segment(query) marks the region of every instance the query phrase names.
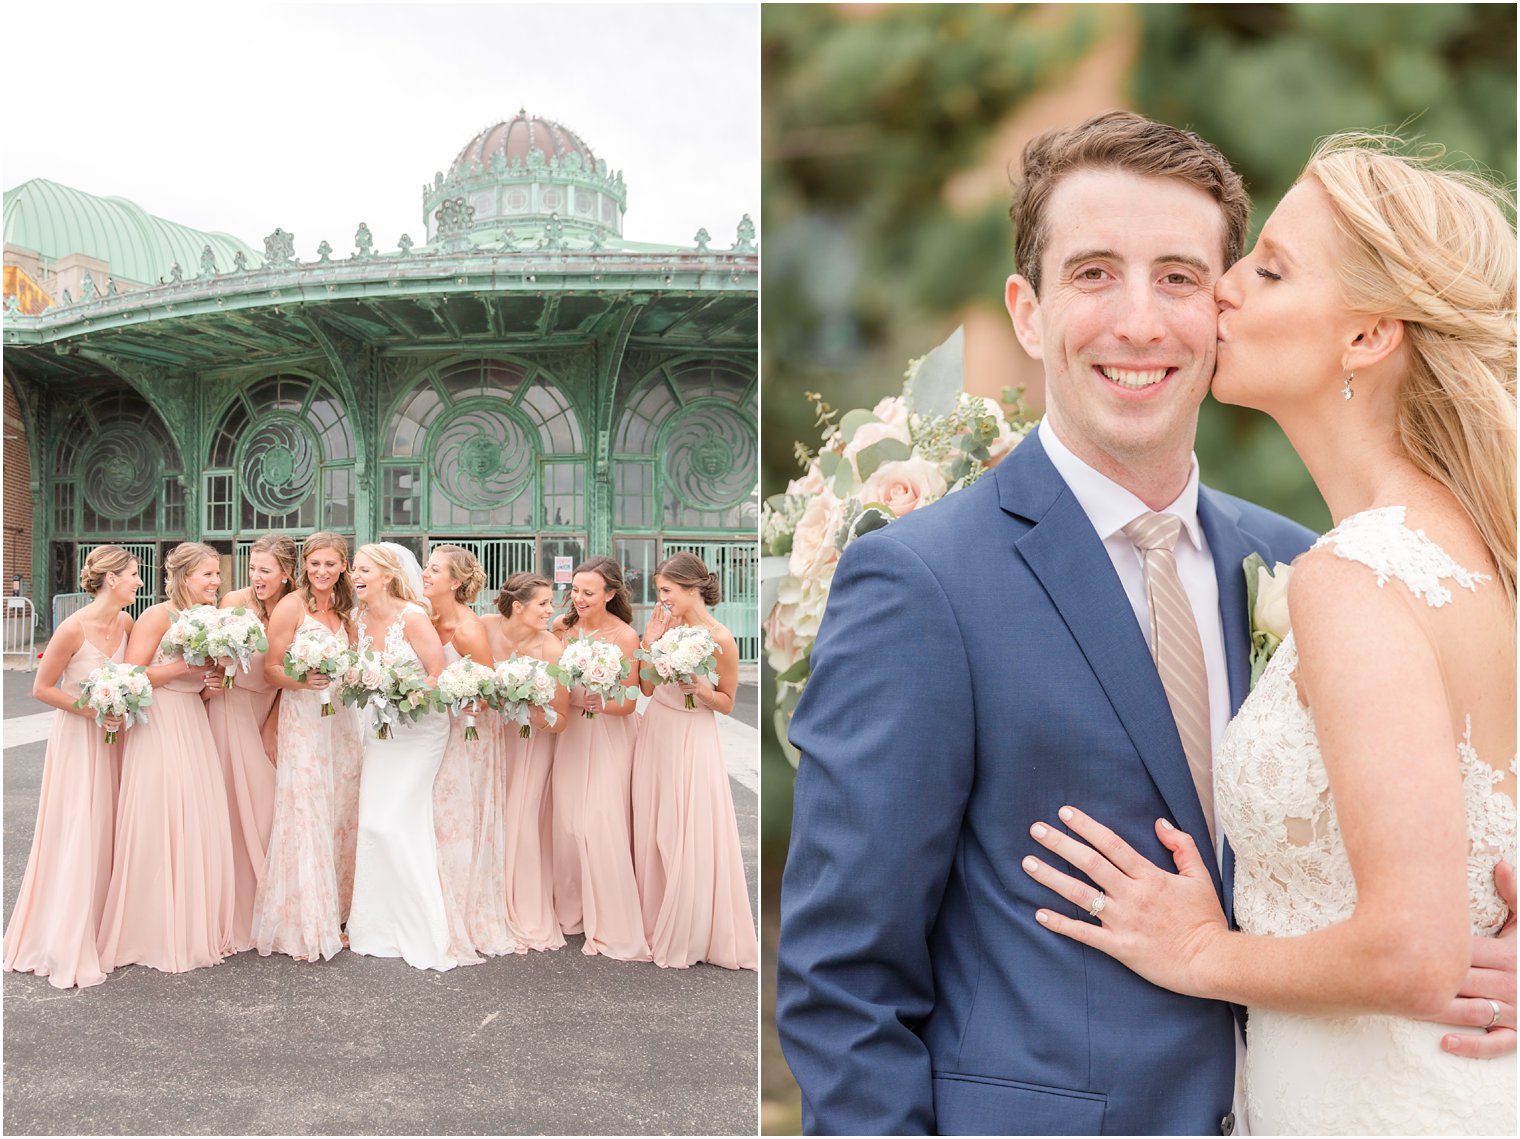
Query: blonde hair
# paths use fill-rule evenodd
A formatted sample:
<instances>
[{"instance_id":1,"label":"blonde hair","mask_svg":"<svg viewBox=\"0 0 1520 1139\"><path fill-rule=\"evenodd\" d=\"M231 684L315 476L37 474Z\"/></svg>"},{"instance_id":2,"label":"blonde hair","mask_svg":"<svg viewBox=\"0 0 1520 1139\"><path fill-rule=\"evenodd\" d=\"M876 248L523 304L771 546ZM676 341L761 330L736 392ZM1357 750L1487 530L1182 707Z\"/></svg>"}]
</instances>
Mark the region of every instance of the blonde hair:
<instances>
[{"instance_id":1,"label":"blonde hair","mask_svg":"<svg viewBox=\"0 0 1520 1139\"><path fill-rule=\"evenodd\" d=\"M1448 489L1467 511L1493 558L1513 612L1516 595L1516 236L1504 210L1513 206L1501 188L1475 174L1432 166L1439 152L1410 156L1394 152L1401 141L1390 135L1346 133L1320 141L1300 178L1313 178L1326 190L1345 250L1338 277L1346 302L1355 311L1403 321L1409 370L1396 397L1398 441L1419 468Z\"/></svg>"},{"instance_id":2,"label":"blonde hair","mask_svg":"<svg viewBox=\"0 0 1520 1139\"><path fill-rule=\"evenodd\" d=\"M461 584L454 591L455 600L467 604L473 602L486 582L486 575L475 555L467 549L453 544L444 544L433 547L431 553L445 556L450 576Z\"/></svg>"},{"instance_id":3,"label":"blonde hair","mask_svg":"<svg viewBox=\"0 0 1520 1139\"><path fill-rule=\"evenodd\" d=\"M182 610L201 603L190 597L186 588L186 575L197 566L209 558L220 560L220 553L209 545L199 542L183 542L173 548L165 559L165 593L170 606Z\"/></svg>"},{"instance_id":4,"label":"blonde hair","mask_svg":"<svg viewBox=\"0 0 1520 1139\"><path fill-rule=\"evenodd\" d=\"M327 549L336 551L346 567L339 573L332 590L332 609L338 613L346 631L350 628L350 616L355 606L355 596L347 569L349 563L347 543L341 535L328 531L321 531L311 534L301 545L298 571L298 590L303 599L307 612L317 613L316 601L306 576L306 561L314 554Z\"/></svg>"},{"instance_id":5,"label":"blonde hair","mask_svg":"<svg viewBox=\"0 0 1520 1139\"><path fill-rule=\"evenodd\" d=\"M375 564L377 568L390 575L390 580L387 591L391 596L403 602L410 602L426 608L422 599L415 594L401 563L394 553L383 544L371 543L360 547L355 554L355 562L361 555Z\"/></svg>"},{"instance_id":6,"label":"blonde hair","mask_svg":"<svg viewBox=\"0 0 1520 1139\"><path fill-rule=\"evenodd\" d=\"M103 587L106 575L113 573L120 575L125 574L138 559L117 545L104 545L94 549L87 555L79 575L79 583L82 591L94 594Z\"/></svg>"},{"instance_id":7,"label":"blonde hair","mask_svg":"<svg viewBox=\"0 0 1520 1139\"><path fill-rule=\"evenodd\" d=\"M277 562L283 575L292 583L298 580L297 569L298 551L293 539L284 535L266 534L255 540L249 547L249 559L256 553L268 554ZM254 609L262 623L267 625L269 620L269 606L250 589ZM290 584L281 590L279 597L296 588L296 584Z\"/></svg>"}]
</instances>

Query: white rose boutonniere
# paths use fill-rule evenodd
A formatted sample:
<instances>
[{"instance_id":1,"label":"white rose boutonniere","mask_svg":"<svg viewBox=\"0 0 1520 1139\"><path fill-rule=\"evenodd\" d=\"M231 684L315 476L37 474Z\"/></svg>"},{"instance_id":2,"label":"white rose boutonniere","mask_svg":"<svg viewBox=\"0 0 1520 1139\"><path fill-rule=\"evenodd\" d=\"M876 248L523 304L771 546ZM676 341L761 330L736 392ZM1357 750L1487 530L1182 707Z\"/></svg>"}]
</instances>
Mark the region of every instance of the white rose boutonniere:
<instances>
[{"instance_id":1,"label":"white rose boutonniere","mask_svg":"<svg viewBox=\"0 0 1520 1139\"><path fill-rule=\"evenodd\" d=\"M1253 690L1272 656L1291 628L1288 598L1288 588L1292 567L1278 561L1270 570L1259 555L1254 553L1244 560L1243 567L1246 578L1251 642L1251 661L1250 686Z\"/></svg>"}]
</instances>

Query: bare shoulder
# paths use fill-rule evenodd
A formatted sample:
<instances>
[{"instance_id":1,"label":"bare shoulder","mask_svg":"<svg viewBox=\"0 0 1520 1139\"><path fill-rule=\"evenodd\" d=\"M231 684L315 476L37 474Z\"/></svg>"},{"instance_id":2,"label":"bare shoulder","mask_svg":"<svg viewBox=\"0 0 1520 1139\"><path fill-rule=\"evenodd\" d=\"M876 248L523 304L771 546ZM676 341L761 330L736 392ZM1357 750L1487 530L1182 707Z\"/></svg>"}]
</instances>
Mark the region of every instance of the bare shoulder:
<instances>
[{"instance_id":1,"label":"bare shoulder","mask_svg":"<svg viewBox=\"0 0 1520 1139\"><path fill-rule=\"evenodd\" d=\"M60 623L46 645L49 649L55 645L72 653L81 647L85 637L83 623L75 613L68 616Z\"/></svg>"},{"instance_id":2,"label":"bare shoulder","mask_svg":"<svg viewBox=\"0 0 1520 1139\"><path fill-rule=\"evenodd\" d=\"M716 645L726 654L737 654L737 643L736 639L729 629L721 624L717 624L711 629L711 634Z\"/></svg>"},{"instance_id":3,"label":"bare shoulder","mask_svg":"<svg viewBox=\"0 0 1520 1139\"><path fill-rule=\"evenodd\" d=\"M538 642L538 646L542 655L541 659L556 663L563 654L565 646L563 640L552 632L545 632L543 636Z\"/></svg>"},{"instance_id":4,"label":"bare shoulder","mask_svg":"<svg viewBox=\"0 0 1520 1139\"><path fill-rule=\"evenodd\" d=\"M219 603L219 609L245 608L252 607L254 600L252 588L245 588L229 592Z\"/></svg>"},{"instance_id":5,"label":"bare shoulder","mask_svg":"<svg viewBox=\"0 0 1520 1139\"><path fill-rule=\"evenodd\" d=\"M640 645L640 637L637 631L630 625L625 622L620 622L615 628L613 635L613 641L624 654L631 657L638 649Z\"/></svg>"},{"instance_id":6,"label":"bare shoulder","mask_svg":"<svg viewBox=\"0 0 1520 1139\"><path fill-rule=\"evenodd\" d=\"M570 627L568 621L568 615L562 614L554 619L550 632L557 637L564 637Z\"/></svg>"},{"instance_id":7,"label":"bare shoulder","mask_svg":"<svg viewBox=\"0 0 1520 1139\"><path fill-rule=\"evenodd\" d=\"M304 597L297 591L291 591L279 600L271 616L295 617L298 619L306 614L306 606Z\"/></svg>"}]
</instances>

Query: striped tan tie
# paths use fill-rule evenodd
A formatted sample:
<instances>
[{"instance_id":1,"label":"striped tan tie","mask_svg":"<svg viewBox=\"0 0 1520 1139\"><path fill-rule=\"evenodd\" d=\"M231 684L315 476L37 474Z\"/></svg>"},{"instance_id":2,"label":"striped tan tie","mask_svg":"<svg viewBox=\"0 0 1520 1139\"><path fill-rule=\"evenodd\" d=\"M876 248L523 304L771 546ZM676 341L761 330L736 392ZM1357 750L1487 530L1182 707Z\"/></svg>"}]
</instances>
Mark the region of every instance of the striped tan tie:
<instances>
[{"instance_id":1,"label":"striped tan tie","mask_svg":"<svg viewBox=\"0 0 1520 1139\"><path fill-rule=\"evenodd\" d=\"M1153 654L1183 745L1212 841L1215 827L1208 681L1199 632L1188 596L1181 582L1173 549L1181 530L1182 520L1174 515L1146 512L1124 527L1124 533L1142 553L1145 585L1150 612Z\"/></svg>"}]
</instances>

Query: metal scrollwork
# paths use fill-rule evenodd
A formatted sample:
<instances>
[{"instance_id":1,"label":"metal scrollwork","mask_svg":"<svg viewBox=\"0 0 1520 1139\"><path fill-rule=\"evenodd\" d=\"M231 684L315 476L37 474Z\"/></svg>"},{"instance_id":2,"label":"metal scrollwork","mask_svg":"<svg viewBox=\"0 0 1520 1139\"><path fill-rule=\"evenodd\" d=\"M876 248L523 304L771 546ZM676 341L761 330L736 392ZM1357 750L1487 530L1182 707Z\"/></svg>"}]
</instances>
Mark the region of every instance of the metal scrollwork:
<instances>
[{"instance_id":1,"label":"metal scrollwork","mask_svg":"<svg viewBox=\"0 0 1520 1139\"><path fill-rule=\"evenodd\" d=\"M756 475L756 440L754 430L730 407L714 404L692 406L679 413L666 433L663 448L666 478L682 501L695 509L709 511L727 509L752 492Z\"/></svg>"},{"instance_id":2,"label":"metal scrollwork","mask_svg":"<svg viewBox=\"0 0 1520 1139\"><path fill-rule=\"evenodd\" d=\"M241 441L237 463L242 493L262 512L278 515L289 513L302 503L313 492L320 451L310 428L304 421L289 415L271 415L262 419L256 428Z\"/></svg>"},{"instance_id":3,"label":"metal scrollwork","mask_svg":"<svg viewBox=\"0 0 1520 1139\"><path fill-rule=\"evenodd\" d=\"M355 259L366 259L372 256L373 236L366 223L361 222L354 236L356 248Z\"/></svg>"},{"instance_id":4,"label":"metal scrollwork","mask_svg":"<svg viewBox=\"0 0 1520 1139\"><path fill-rule=\"evenodd\" d=\"M756 251L755 239L756 229L750 215L745 214L738 225L735 244L732 251L736 253L748 253Z\"/></svg>"},{"instance_id":5,"label":"metal scrollwork","mask_svg":"<svg viewBox=\"0 0 1520 1139\"><path fill-rule=\"evenodd\" d=\"M217 270L214 255L212 248L208 242L203 248L200 258L200 277L213 277L217 275Z\"/></svg>"},{"instance_id":6,"label":"metal scrollwork","mask_svg":"<svg viewBox=\"0 0 1520 1139\"><path fill-rule=\"evenodd\" d=\"M461 408L429 431L433 450L432 467L439 488L453 502L469 510L493 510L517 497L531 479L535 466L536 452L529 434L513 417L501 409L476 405Z\"/></svg>"},{"instance_id":7,"label":"metal scrollwork","mask_svg":"<svg viewBox=\"0 0 1520 1139\"><path fill-rule=\"evenodd\" d=\"M264 241L266 265L271 266L283 263L288 263L294 260L294 236L278 227L273 233L265 237Z\"/></svg>"},{"instance_id":8,"label":"metal scrollwork","mask_svg":"<svg viewBox=\"0 0 1520 1139\"><path fill-rule=\"evenodd\" d=\"M81 458L83 493L88 503L99 515L123 521L136 516L154 500L163 459L155 446L151 434L140 424L122 424L106 428L92 439Z\"/></svg>"}]
</instances>

